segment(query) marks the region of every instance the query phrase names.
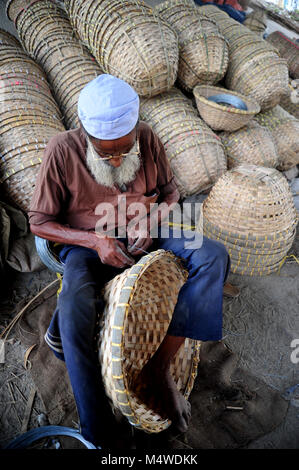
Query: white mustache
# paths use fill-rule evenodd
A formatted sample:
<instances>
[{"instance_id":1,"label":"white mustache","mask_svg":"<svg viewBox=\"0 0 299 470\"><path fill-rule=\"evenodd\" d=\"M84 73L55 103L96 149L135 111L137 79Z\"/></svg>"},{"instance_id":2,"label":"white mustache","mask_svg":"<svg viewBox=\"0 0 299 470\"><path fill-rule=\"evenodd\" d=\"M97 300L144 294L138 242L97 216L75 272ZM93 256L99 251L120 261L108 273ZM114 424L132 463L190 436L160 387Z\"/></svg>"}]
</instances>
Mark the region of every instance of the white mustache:
<instances>
[{"instance_id":1,"label":"white mustache","mask_svg":"<svg viewBox=\"0 0 299 470\"><path fill-rule=\"evenodd\" d=\"M136 142L119 167L115 168L105 161L102 160L95 150L89 138L86 139L88 144L86 154L86 159L87 165L91 173L97 182L97 183L111 188L115 186L116 184L121 187L133 181L135 178L141 164L139 155L135 155L139 148L138 142Z\"/></svg>"}]
</instances>

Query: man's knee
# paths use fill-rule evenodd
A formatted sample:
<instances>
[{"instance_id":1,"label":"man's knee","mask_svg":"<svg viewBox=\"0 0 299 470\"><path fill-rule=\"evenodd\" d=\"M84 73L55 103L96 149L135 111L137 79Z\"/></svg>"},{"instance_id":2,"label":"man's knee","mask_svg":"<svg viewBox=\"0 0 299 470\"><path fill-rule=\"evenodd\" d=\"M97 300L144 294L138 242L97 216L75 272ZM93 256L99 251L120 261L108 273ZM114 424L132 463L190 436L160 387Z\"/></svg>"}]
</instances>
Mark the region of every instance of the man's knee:
<instances>
[{"instance_id":1,"label":"man's knee","mask_svg":"<svg viewBox=\"0 0 299 470\"><path fill-rule=\"evenodd\" d=\"M225 268L228 264L229 260L229 256L225 246L221 243L217 241L204 237L202 247L198 249L196 249L192 255L192 262L198 265L220 266Z\"/></svg>"}]
</instances>

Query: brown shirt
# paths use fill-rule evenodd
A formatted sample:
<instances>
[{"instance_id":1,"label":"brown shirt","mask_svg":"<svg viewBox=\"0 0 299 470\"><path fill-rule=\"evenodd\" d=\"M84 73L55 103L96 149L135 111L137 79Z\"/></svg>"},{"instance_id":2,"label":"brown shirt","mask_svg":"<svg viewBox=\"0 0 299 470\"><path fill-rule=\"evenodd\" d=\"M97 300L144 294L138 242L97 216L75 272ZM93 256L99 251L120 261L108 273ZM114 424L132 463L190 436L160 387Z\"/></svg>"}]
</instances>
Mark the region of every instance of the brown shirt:
<instances>
[{"instance_id":1,"label":"brown shirt","mask_svg":"<svg viewBox=\"0 0 299 470\"><path fill-rule=\"evenodd\" d=\"M125 196L127 206L133 202L142 202L149 208L150 203L167 201L176 203L179 199L179 195L163 146L158 138L146 123L141 122L138 127L138 134L141 157L141 165L134 181L128 184L126 192L121 192L118 187L108 188L97 183L87 167L86 162L86 151L87 143L84 133L81 128L60 133L50 140L45 150L44 156L37 179L36 185L28 215L31 224L39 225L49 221L54 221L73 228L84 230L94 230L99 217L95 212L98 204L103 202L112 204L116 208L119 203L119 198ZM132 217L127 216L127 222Z\"/></svg>"}]
</instances>

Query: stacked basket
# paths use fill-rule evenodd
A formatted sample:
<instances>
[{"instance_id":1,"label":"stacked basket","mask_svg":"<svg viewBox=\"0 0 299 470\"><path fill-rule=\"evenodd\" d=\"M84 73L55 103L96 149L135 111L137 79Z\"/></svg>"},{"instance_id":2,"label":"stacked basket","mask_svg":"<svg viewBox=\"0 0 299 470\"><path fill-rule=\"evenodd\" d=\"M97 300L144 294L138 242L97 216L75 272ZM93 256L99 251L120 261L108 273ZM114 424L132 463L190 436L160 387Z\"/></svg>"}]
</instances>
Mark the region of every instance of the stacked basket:
<instances>
[{"instance_id":1,"label":"stacked basket","mask_svg":"<svg viewBox=\"0 0 299 470\"><path fill-rule=\"evenodd\" d=\"M279 169L285 171L299 164L299 120L292 116L285 110L279 106L273 107L273 109L263 113L259 113L255 118L261 125L269 129L276 144L279 156Z\"/></svg>"},{"instance_id":2,"label":"stacked basket","mask_svg":"<svg viewBox=\"0 0 299 470\"><path fill-rule=\"evenodd\" d=\"M204 202L203 207L203 229L206 236L221 242L226 246L231 260L231 271L234 273L250 275L266 275L278 270L294 240L297 222L297 216L292 197L286 178L277 169L261 167L253 165L240 165L227 172L217 182Z\"/></svg>"},{"instance_id":3,"label":"stacked basket","mask_svg":"<svg viewBox=\"0 0 299 470\"><path fill-rule=\"evenodd\" d=\"M210 188L227 169L225 153L220 138L200 119L190 100L174 87L170 91L153 98L140 100L140 117L150 125L163 144L179 190L182 197L186 197L200 192Z\"/></svg>"},{"instance_id":4,"label":"stacked basket","mask_svg":"<svg viewBox=\"0 0 299 470\"><path fill-rule=\"evenodd\" d=\"M241 164L247 163L260 166L271 167L277 167L279 162L279 157L274 139L270 131L256 122L250 122L248 125L234 132L223 132L219 134L225 149L229 169Z\"/></svg>"},{"instance_id":5,"label":"stacked basket","mask_svg":"<svg viewBox=\"0 0 299 470\"><path fill-rule=\"evenodd\" d=\"M289 93L281 99L280 104L281 107L297 119L299 119L299 82L297 83L296 83L291 80L290 79L289 88Z\"/></svg>"},{"instance_id":6,"label":"stacked basket","mask_svg":"<svg viewBox=\"0 0 299 470\"><path fill-rule=\"evenodd\" d=\"M288 69L286 60L280 58L275 48L244 26L233 19L213 5L201 6L201 10L210 15L216 21L220 31L227 40L229 45L229 57L230 55L228 70L225 78L227 88L252 97L260 104L262 111L271 108L278 104L282 96L288 93Z\"/></svg>"},{"instance_id":7,"label":"stacked basket","mask_svg":"<svg viewBox=\"0 0 299 470\"><path fill-rule=\"evenodd\" d=\"M277 48L281 56L286 59L289 67L290 76L294 78L299 78L299 45L294 43L292 40L279 31L275 31L267 36L267 41L269 42Z\"/></svg>"},{"instance_id":8,"label":"stacked basket","mask_svg":"<svg viewBox=\"0 0 299 470\"><path fill-rule=\"evenodd\" d=\"M140 96L153 96L171 88L176 79L178 64L178 42L177 35L169 25L154 14L152 10L144 2L129 0L67 0L65 4L72 24L79 37L83 40L104 71L128 82Z\"/></svg>"},{"instance_id":9,"label":"stacked basket","mask_svg":"<svg viewBox=\"0 0 299 470\"><path fill-rule=\"evenodd\" d=\"M186 90L190 91L199 83L215 84L222 79L226 72L228 64L228 47L225 39L220 33L215 21L200 13L192 0L170 0L157 5L155 8L159 15L173 27L178 34L179 42L179 50L178 83Z\"/></svg>"},{"instance_id":10,"label":"stacked basket","mask_svg":"<svg viewBox=\"0 0 299 470\"><path fill-rule=\"evenodd\" d=\"M51 137L64 130L59 109L51 94L50 89L44 74L38 65L34 63L22 49L20 44L6 32L0 31L0 120L1 124L0 132L1 176L0 181L8 198L26 212L29 207L34 188L37 174L45 146Z\"/></svg>"},{"instance_id":11,"label":"stacked basket","mask_svg":"<svg viewBox=\"0 0 299 470\"><path fill-rule=\"evenodd\" d=\"M221 130L230 131L234 131L239 129L249 123L253 118L260 111L260 107L256 101L251 98L242 95L222 88L204 85L199 85L194 88L193 92L198 110L200 115L204 120L212 129L217 131ZM221 100L229 98L230 104L219 103L215 102L215 97L217 97ZM240 102L243 106L239 106Z\"/></svg>"},{"instance_id":12,"label":"stacked basket","mask_svg":"<svg viewBox=\"0 0 299 470\"><path fill-rule=\"evenodd\" d=\"M102 369L102 375L106 392L116 409L120 410L132 425L150 433L156 433L164 430L171 424L167 417L162 416L140 401L132 391L132 387L137 376L145 364L153 355L165 337L177 300L180 289L186 281L188 274L179 261L172 253L163 250L159 250L142 258L138 263L115 278L105 286L103 294L106 305L100 321L101 325L99 335L99 357ZM200 342L191 340L187 338L173 360L170 370L178 390L188 399L191 392L197 372Z\"/></svg>"},{"instance_id":13,"label":"stacked basket","mask_svg":"<svg viewBox=\"0 0 299 470\"><path fill-rule=\"evenodd\" d=\"M57 102L63 114L66 127L73 128L78 125L77 108L77 102L80 91L86 84L101 73L101 69L89 53L74 36L73 30L65 12L56 4L49 0L37 0L29 4L24 0L10 0L7 5L7 15L14 22L23 46L27 53L42 67L46 74Z\"/></svg>"},{"instance_id":14,"label":"stacked basket","mask_svg":"<svg viewBox=\"0 0 299 470\"><path fill-rule=\"evenodd\" d=\"M267 27L267 14L262 10L258 10L254 11L248 15L243 23L246 27L260 36L263 36Z\"/></svg>"}]
</instances>

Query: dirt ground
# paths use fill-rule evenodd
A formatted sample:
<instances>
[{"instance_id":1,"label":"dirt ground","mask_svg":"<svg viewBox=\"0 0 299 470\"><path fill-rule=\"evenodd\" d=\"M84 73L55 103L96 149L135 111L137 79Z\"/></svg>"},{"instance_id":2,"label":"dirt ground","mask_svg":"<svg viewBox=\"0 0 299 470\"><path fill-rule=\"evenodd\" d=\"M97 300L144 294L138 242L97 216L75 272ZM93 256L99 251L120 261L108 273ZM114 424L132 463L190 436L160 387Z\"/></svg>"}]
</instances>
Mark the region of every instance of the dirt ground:
<instances>
[{"instance_id":1,"label":"dirt ground","mask_svg":"<svg viewBox=\"0 0 299 470\"><path fill-rule=\"evenodd\" d=\"M288 412L283 422L269 433L247 445L247 449L299 449L299 385L299 365L292 362L291 355L294 350L291 346L291 342L299 337L299 296L299 265L294 257L288 257L279 272L263 277L231 275L230 280L241 288L241 295L235 299L224 298L224 317L223 340L238 357L238 366L247 371L278 392L289 402ZM25 350L17 339L17 327L13 328L8 338L5 349L5 363L0 365L0 448L3 448L18 435L39 425L39 417L45 410L37 392L33 395L35 389L30 372L30 355L25 365ZM12 270L8 271L1 289L0 307L1 315L0 327L8 325L18 312L18 304L25 299L29 301L46 286L56 279L56 275L45 269L32 273L22 273ZM299 261L299 237L297 237L289 254L295 256ZM299 350L296 356L299 362Z\"/></svg>"}]
</instances>

